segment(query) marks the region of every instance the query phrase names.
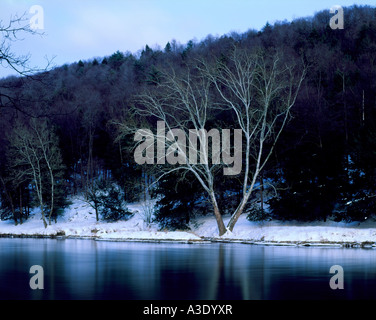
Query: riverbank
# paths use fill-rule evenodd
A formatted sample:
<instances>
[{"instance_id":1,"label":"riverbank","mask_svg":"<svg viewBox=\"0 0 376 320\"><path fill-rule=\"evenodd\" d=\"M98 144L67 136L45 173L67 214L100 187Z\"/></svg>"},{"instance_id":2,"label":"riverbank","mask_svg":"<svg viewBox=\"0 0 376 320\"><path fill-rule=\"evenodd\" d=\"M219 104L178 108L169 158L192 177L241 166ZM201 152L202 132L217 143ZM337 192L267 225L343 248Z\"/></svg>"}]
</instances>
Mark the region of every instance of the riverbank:
<instances>
[{"instance_id":1,"label":"riverbank","mask_svg":"<svg viewBox=\"0 0 376 320\"><path fill-rule=\"evenodd\" d=\"M66 209L64 215L58 219L58 223L44 228L38 212L33 212L30 218L21 225L15 226L13 221L0 221L0 237L64 238L72 238L91 239L101 241L128 241L161 242L199 243L222 242L232 242L259 245L308 246L356 247L376 248L376 222L372 217L364 222L347 223L330 221L324 222L305 223L273 221L269 222L251 222L247 220L245 215L240 218L233 232L228 232L222 237L218 236L215 219L211 216L198 218L191 222L191 231L174 231L160 230L157 225L146 226L140 213L144 210L141 204L132 204L128 208L136 214L128 221L110 222L101 221L97 222L90 206L80 199L75 199L70 207ZM226 222L231 217L224 217Z\"/></svg>"}]
</instances>

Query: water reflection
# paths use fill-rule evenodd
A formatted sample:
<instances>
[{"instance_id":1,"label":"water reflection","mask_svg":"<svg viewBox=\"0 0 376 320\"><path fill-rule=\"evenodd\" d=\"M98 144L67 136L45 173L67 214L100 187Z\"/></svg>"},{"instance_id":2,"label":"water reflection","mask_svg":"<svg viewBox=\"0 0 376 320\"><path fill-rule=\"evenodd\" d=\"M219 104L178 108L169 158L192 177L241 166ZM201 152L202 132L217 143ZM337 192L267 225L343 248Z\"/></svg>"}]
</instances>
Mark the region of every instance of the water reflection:
<instances>
[{"instance_id":1,"label":"water reflection","mask_svg":"<svg viewBox=\"0 0 376 320\"><path fill-rule=\"evenodd\" d=\"M201 245L169 244L125 243L75 240L0 239L0 299L176 299L243 300L264 299L329 299L345 298L352 299L376 299L376 276L375 267L376 251L359 249L281 247L267 247L236 244L205 244ZM329 268L337 263L345 269L345 290L331 290L329 286ZM30 276L29 270L32 265L40 265L44 267L45 289L33 291L29 287Z\"/></svg>"}]
</instances>

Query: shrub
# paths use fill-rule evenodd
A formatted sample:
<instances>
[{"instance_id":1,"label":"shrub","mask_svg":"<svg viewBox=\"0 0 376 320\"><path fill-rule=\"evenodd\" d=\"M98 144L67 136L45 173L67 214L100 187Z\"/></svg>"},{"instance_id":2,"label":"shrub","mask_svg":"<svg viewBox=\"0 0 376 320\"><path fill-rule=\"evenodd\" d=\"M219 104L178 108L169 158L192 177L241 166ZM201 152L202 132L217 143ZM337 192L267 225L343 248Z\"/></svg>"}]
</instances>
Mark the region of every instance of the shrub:
<instances>
[{"instance_id":1,"label":"shrub","mask_svg":"<svg viewBox=\"0 0 376 320\"><path fill-rule=\"evenodd\" d=\"M123 219L127 220L133 216L133 213L130 212L126 206L124 199L124 194L120 187L115 184L111 182L107 182L102 180L97 180L99 181L95 182L88 192L87 197L87 201L93 209L95 209L97 221L99 220L99 215L101 215L104 220L117 221Z\"/></svg>"},{"instance_id":2,"label":"shrub","mask_svg":"<svg viewBox=\"0 0 376 320\"><path fill-rule=\"evenodd\" d=\"M268 221L272 220L272 217L270 213L264 209L259 208L255 207L252 207L247 216L247 220L252 221Z\"/></svg>"},{"instance_id":3,"label":"shrub","mask_svg":"<svg viewBox=\"0 0 376 320\"><path fill-rule=\"evenodd\" d=\"M123 219L127 220L134 215L126 208L123 198L124 200L121 190L118 186L111 185L107 190L107 194L102 195L101 200L101 205L100 212L104 220L117 221Z\"/></svg>"}]
</instances>

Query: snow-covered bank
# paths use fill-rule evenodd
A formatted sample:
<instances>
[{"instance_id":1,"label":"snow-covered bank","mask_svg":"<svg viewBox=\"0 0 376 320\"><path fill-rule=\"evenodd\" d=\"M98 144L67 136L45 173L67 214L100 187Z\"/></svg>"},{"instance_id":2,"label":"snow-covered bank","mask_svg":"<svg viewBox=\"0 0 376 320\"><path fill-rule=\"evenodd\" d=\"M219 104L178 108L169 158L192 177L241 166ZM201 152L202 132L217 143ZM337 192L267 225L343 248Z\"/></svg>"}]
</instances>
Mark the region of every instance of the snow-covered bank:
<instances>
[{"instance_id":1,"label":"snow-covered bank","mask_svg":"<svg viewBox=\"0 0 376 320\"><path fill-rule=\"evenodd\" d=\"M53 221L50 227L44 228L40 215L38 212L32 214L30 218L21 225L15 226L13 220L4 221L0 221L0 236L31 237L58 237L77 238L118 241L122 240L143 241L175 241L182 242L201 241L202 239L193 233L187 232L173 232L159 231L157 226L153 226L147 227L143 221L142 216L136 213L142 211L142 206L138 204L128 206L130 211L135 212L134 216L127 221L110 222L102 221L97 222L92 208L85 202L79 199L74 199L73 204L65 210L64 215L58 218L57 225Z\"/></svg>"},{"instance_id":2,"label":"snow-covered bank","mask_svg":"<svg viewBox=\"0 0 376 320\"><path fill-rule=\"evenodd\" d=\"M233 241L258 244L300 245L319 245L342 246L349 246L376 247L376 221L348 223L328 221L329 222L317 222L305 223L292 221L288 222L274 221L262 223L248 221L245 216L241 216L232 233L229 231L223 236L218 239L215 227L207 218L199 220L195 233L205 238L223 241Z\"/></svg>"},{"instance_id":3,"label":"snow-covered bank","mask_svg":"<svg viewBox=\"0 0 376 320\"><path fill-rule=\"evenodd\" d=\"M227 232L223 237L218 237L216 222L214 218L210 216L196 219L191 224L191 231L160 231L157 225L146 226L141 215L137 213L129 220L110 223L102 221L97 222L90 206L82 200L75 199L73 203L58 220L57 224L53 223L45 229L37 212L21 225L15 226L13 221L0 221L0 236L33 237L59 237L86 238L98 240L119 241L157 241L162 242L166 241L183 242L221 241L228 242L238 242L258 244L299 245L335 245L376 247L376 223L375 219L369 219L365 222L347 224L330 221L326 222L304 223L274 221L262 223L248 221L244 215L240 218L233 232ZM140 204L129 205L130 211L139 212L143 210Z\"/></svg>"}]
</instances>

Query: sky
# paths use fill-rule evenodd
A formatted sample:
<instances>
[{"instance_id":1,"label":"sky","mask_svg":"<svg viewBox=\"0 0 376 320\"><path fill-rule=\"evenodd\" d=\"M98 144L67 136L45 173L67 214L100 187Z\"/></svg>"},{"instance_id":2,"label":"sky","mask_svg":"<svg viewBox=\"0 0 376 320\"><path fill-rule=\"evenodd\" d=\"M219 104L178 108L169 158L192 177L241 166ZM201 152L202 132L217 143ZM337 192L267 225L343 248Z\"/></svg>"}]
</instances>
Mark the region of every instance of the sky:
<instances>
[{"instance_id":1,"label":"sky","mask_svg":"<svg viewBox=\"0 0 376 320\"><path fill-rule=\"evenodd\" d=\"M7 24L11 16L26 14L35 24L43 35L25 36L22 40L12 43L12 51L18 55L30 54L30 67L44 68L47 64L46 59L52 60L56 66L94 58L108 56L117 51L136 53L147 45L162 48L173 39L182 44L192 40L200 41L210 34L214 36L220 36L233 32L245 32L251 29L259 30L268 22L272 24L277 21L291 21L296 18L312 16L318 11L329 9L335 5L350 6L354 4L375 6L375 0L341 0L337 3L333 0L195 0L0 0L0 20L3 26ZM0 78L13 74L12 70L0 65ZM38 11L30 12L32 6L38 6Z\"/></svg>"}]
</instances>

